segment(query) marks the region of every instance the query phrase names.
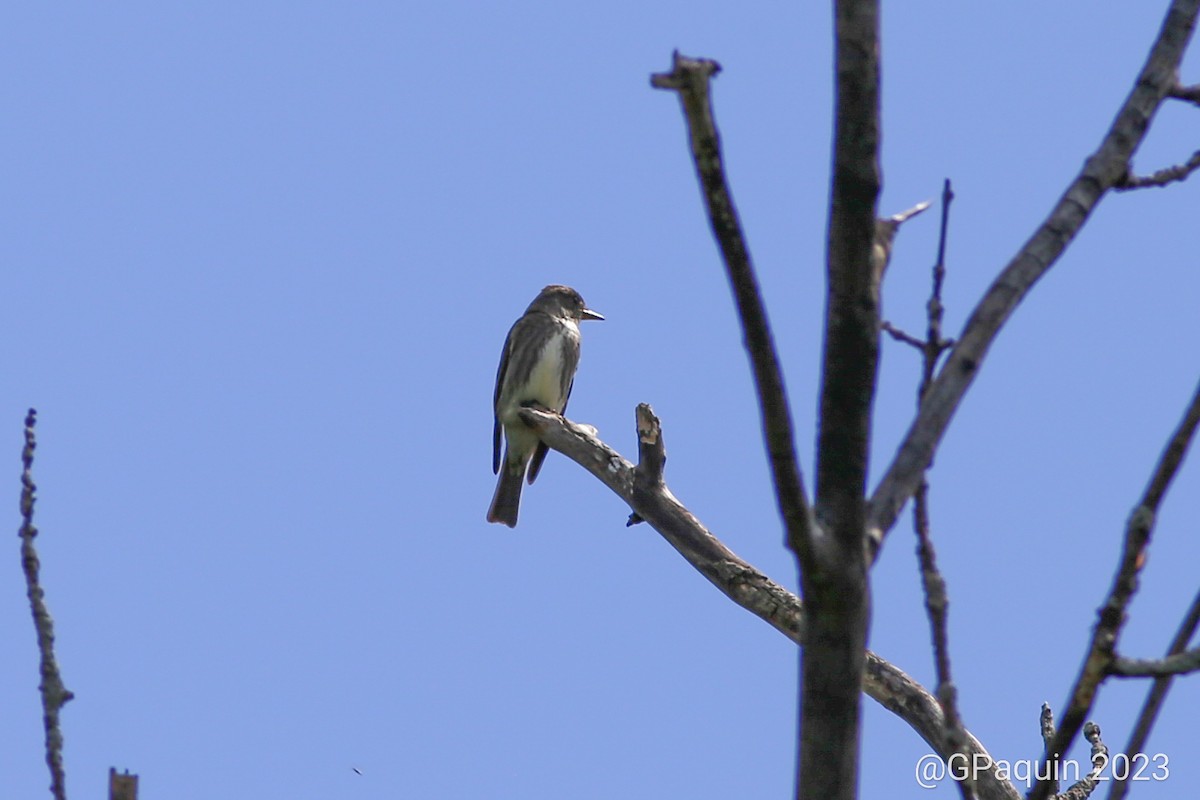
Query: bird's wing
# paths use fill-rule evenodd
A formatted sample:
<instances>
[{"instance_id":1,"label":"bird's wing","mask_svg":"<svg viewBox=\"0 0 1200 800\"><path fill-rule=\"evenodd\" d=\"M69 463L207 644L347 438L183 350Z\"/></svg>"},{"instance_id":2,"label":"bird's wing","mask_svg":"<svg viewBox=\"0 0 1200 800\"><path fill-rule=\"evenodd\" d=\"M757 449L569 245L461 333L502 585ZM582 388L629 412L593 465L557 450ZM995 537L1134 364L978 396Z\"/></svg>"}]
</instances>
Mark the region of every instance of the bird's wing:
<instances>
[{"instance_id":1,"label":"bird's wing","mask_svg":"<svg viewBox=\"0 0 1200 800\"><path fill-rule=\"evenodd\" d=\"M501 449L502 427L498 415L498 408L501 390L506 375L512 338L511 330L506 338L498 367L495 386L493 407L494 413L493 454L493 470L494 474L498 473L501 460Z\"/></svg>"}]
</instances>

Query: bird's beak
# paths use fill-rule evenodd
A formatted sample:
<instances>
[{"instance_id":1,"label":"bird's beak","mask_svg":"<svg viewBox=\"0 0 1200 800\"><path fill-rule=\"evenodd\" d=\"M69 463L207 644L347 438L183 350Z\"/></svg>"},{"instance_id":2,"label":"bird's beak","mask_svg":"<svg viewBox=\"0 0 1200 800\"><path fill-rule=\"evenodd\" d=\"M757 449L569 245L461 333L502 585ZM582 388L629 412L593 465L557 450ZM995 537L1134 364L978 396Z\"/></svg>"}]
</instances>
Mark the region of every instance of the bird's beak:
<instances>
[{"instance_id":1,"label":"bird's beak","mask_svg":"<svg viewBox=\"0 0 1200 800\"><path fill-rule=\"evenodd\" d=\"M582 320L593 320L602 321L606 318L600 314L588 308L583 308L580 313Z\"/></svg>"}]
</instances>

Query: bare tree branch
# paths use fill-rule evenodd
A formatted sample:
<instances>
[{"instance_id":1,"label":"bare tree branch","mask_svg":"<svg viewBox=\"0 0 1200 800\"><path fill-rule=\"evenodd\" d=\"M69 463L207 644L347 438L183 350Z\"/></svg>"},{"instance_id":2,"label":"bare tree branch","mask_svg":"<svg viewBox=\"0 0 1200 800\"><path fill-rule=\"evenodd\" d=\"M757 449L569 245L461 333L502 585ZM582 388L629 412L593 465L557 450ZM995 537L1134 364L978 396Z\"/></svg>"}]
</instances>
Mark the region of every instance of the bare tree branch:
<instances>
[{"instance_id":1,"label":"bare tree branch","mask_svg":"<svg viewBox=\"0 0 1200 800\"><path fill-rule=\"evenodd\" d=\"M1200 84L1188 86L1183 86L1177 84L1168 92L1168 97L1185 101L1200 106Z\"/></svg>"},{"instance_id":2,"label":"bare tree branch","mask_svg":"<svg viewBox=\"0 0 1200 800\"><path fill-rule=\"evenodd\" d=\"M947 749L953 753L965 752L966 734L957 710L957 691L951 676L947 627L949 602L945 581L938 568L930 528L928 501L928 481L923 479L916 492L914 506L914 529L917 535L917 552L933 644L937 679L937 694L945 720L944 735ZM900 340L913 345L922 355L922 372L918 387L918 408L932 381L938 359L945 348L941 335L943 312L941 293L945 275L945 256L950 204L954 198L948 179L944 185L942 214L937 257L932 271L933 277L930 297L926 304L927 324L926 340L907 336ZM969 800L973 794L974 779L969 769L958 784L964 800Z\"/></svg>"},{"instance_id":3,"label":"bare tree branch","mask_svg":"<svg viewBox=\"0 0 1200 800\"><path fill-rule=\"evenodd\" d=\"M1053 719L1053 714L1049 704L1044 702L1039 716L1039 724L1044 744L1047 745L1052 741L1055 731L1055 727Z\"/></svg>"},{"instance_id":4,"label":"bare tree branch","mask_svg":"<svg viewBox=\"0 0 1200 800\"><path fill-rule=\"evenodd\" d=\"M868 650L866 668L864 675L864 692L910 725L943 760L949 760L955 751L948 749L945 733L945 721L941 705L935 697L908 675ZM975 795L978 800L1017 800L1021 795L1013 784L1000 774L997 763L979 741L968 731L964 731L965 739L963 752L974 783ZM978 765L987 769L975 769Z\"/></svg>"},{"instance_id":5,"label":"bare tree branch","mask_svg":"<svg viewBox=\"0 0 1200 800\"><path fill-rule=\"evenodd\" d=\"M1102 743L1100 726L1089 722L1084 727L1084 735L1091 745L1091 758L1093 766L1087 775L1064 792L1057 796L1060 800L1084 800L1091 795L1096 787L1100 773L1108 762L1108 748Z\"/></svg>"},{"instance_id":6,"label":"bare tree branch","mask_svg":"<svg viewBox=\"0 0 1200 800\"><path fill-rule=\"evenodd\" d=\"M954 196L950 180L945 179L942 196L942 208L937 259L932 271L932 284L930 298L927 304L927 331L924 345L925 359L925 370L919 396L922 401L932 382L938 361L943 351L953 346L953 342L942 337L942 328L944 309L942 298L942 290L946 273L945 263L949 221L949 212Z\"/></svg>"},{"instance_id":7,"label":"bare tree branch","mask_svg":"<svg viewBox=\"0 0 1200 800\"><path fill-rule=\"evenodd\" d=\"M871 258L875 229L874 206L878 190L877 145L877 0L842 2L837 5L839 53L863 47L871 82L863 85L862 69L851 69L863 54L839 56L839 95L852 95L839 103L834 185L830 229L830 290L826 331L826 361L818 467L818 505L832 523L832 536L820 536L807 504L794 447L794 438L781 371L756 279L724 172L709 89L711 77L720 69L714 61L673 56L672 72L652 75L651 85L678 92L688 127L692 153L714 234L722 251L753 368L777 501L784 519L788 544L799 562L802 590L814 613L802 653L801 731L797 771L797 797L850 800L856 791L861 681L865 651L867 600L862 537L863 505L870 412L878 349L877 285L872 281ZM869 167L863 167L858 146L843 142L867 143L870 152Z\"/></svg>"},{"instance_id":8,"label":"bare tree branch","mask_svg":"<svg viewBox=\"0 0 1200 800\"><path fill-rule=\"evenodd\" d=\"M742 325L744 343L751 362L759 403L764 438L768 453L777 500L786 530L786 543L803 565L809 559L814 525L806 497L794 445L794 435L783 377L757 279L724 171L720 143L710 96L710 79L719 72L721 66L712 60L686 58L676 51L673 55L672 72L651 75L651 85L656 88L673 90L679 95L688 129L691 149L713 233L720 248Z\"/></svg>"},{"instance_id":9,"label":"bare tree branch","mask_svg":"<svg viewBox=\"0 0 1200 800\"><path fill-rule=\"evenodd\" d=\"M1126 191L1143 188L1154 187L1163 187L1175 182L1180 182L1184 180L1193 172L1200 168L1200 150L1198 150L1184 163L1159 170L1148 176L1136 176L1129 172L1113 188L1117 191Z\"/></svg>"},{"instance_id":10,"label":"bare tree branch","mask_svg":"<svg viewBox=\"0 0 1200 800\"><path fill-rule=\"evenodd\" d=\"M37 490L31 472L36 442L35 434L36 410L30 409L25 420L24 445L22 452L23 471L21 477L22 489L20 499L22 522L19 532L21 540L21 559L39 648L41 681L39 687L42 699L46 757L51 777L51 791L56 800L66 800L65 773L62 754L63 740L59 717L60 708L74 696L63 684L54 651L54 633L53 620L44 601L44 593L39 580L40 563L34 544L38 532L32 521Z\"/></svg>"},{"instance_id":11,"label":"bare tree branch","mask_svg":"<svg viewBox=\"0 0 1200 800\"><path fill-rule=\"evenodd\" d=\"M890 335L894 340L908 345L918 350L923 352L925 348L925 341L906 332L898 328L888 321L884 320L881 324L881 329Z\"/></svg>"},{"instance_id":12,"label":"bare tree branch","mask_svg":"<svg viewBox=\"0 0 1200 800\"><path fill-rule=\"evenodd\" d=\"M803 637L803 618L799 599L736 555L707 530L697 518L672 495L653 466L637 468L597 437L594 429L574 424L559 415L526 407L520 412L523 421L536 431L547 445L570 458L593 474L666 539L689 563L732 600L766 621L798 644ZM650 407L644 404L638 410L639 448L643 451L662 451L661 459L665 462L665 450L659 425Z\"/></svg>"},{"instance_id":13,"label":"bare tree branch","mask_svg":"<svg viewBox=\"0 0 1200 800\"><path fill-rule=\"evenodd\" d=\"M799 646L805 639L805 615L800 599L730 551L672 494L661 478L666 459L661 426L648 405L640 404L637 411L640 463L636 467L596 436L595 429L572 422L556 414L529 408L521 410L522 420L536 431L547 445L579 464L630 506L634 513L652 526L683 558L734 602L759 617ZM865 693L909 724L941 757L948 758L952 753L946 750L943 713L937 699L906 673L868 650L862 684ZM989 770L975 775L979 800L1017 800L1021 796L1007 779L999 777L995 763L981 743L968 732L966 736L970 762L992 765Z\"/></svg>"},{"instance_id":14,"label":"bare tree branch","mask_svg":"<svg viewBox=\"0 0 1200 800\"><path fill-rule=\"evenodd\" d=\"M1044 747L1049 747L1055 735L1055 728L1053 714L1049 704L1044 702L1042 705L1039 720L1042 739ZM1057 772L1051 776L1050 784L1051 788L1050 790L1052 795L1057 795L1059 788L1059 782Z\"/></svg>"},{"instance_id":15,"label":"bare tree branch","mask_svg":"<svg viewBox=\"0 0 1200 800\"><path fill-rule=\"evenodd\" d=\"M1152 514L1156 514L1159 505L1180 467L1200 423L1200 384L1198 384L1189 405L1163 453L1143 496L1140 507L1146 509Z\"/></svg>"},{"instance_id":16,"label":"bare tree branch","mask_svg":"<svg viewBox=\"0 0 1200 800\"><path fill-rule=\"evenodd\" d=\"M1125 621L1125 610L1138 586L1137 576L1145 561L1145 554L1160 503L1179 468L1200 422L1200 385L1199 383L1186 411L1159 460L1140 502L1134 509L1127 524L1120 565L1105 603L1101 609L1084 662L1053 740L1047 746L1044 759L1048 767L1053 767L1068 749L1093 706L1099 686L1109 673L1116 657L1115 650L1119 635ZM1049 781L1040 781L1030 793L1029 800L1043 800L1049 795ZM1048 774L1048 770L1040 770L1039 774Z\"/></svg>"},{"instance_id":17,"label":"bare tree branch","mask_svg":"<svg viewBox=\"0 0 1200 800\"><path fill-rule=\"evenodd\" d=\"M1118 677L1168 677L1200 671L1200 647L1159 659L1135 659L1123 657L1116 657L1109 667L1109 673Z\"/></svg>"},{"instance_id":18,"label":"bare tree branch","mask_svg":"<svg viewBox=\"0 0 1200 800\"><path fill-rule=\"evenodd\" d=\"M996 335L1032 286L1050 269L1087 220L1101 198L1127 174L1129 163L1164 98L1176 87L1175 79L1183 54L1193 32L1200 0L1174 0L1133 88L1097 151L1088 158L1080 174L1068 187L1047 218L1004 269L976 307L888 469L871 498L868 515L869 544L875 553L906 503L919 485L921 478L965 393L972 383Z\"/></svg>"},{"instance_id":19,"label":"bare tree branch","mask_svg":"<svg viewBox=\"0 0 1200 800\"><path fill-rule=\"evenodd\" d=\"M137 800L138 792L138 776L129 774L127 770L122 774L118 774L115 769L110 767L109 800Z\"/></svg>"},{"instance_id":20,"label":"bare tree branch","mask_svg":"<svg viewBox=\"0 0 1200 800\"><path fill-rule=\"evenodd\" d=\"M947 749L953 753L964 752L966 733L957 708L957 689L952 679L948 635L948 612L949 602L945 581L938 568L930 528L928 505L928 482L923 480L916 493L914 505L914 526L918 539L917 552L934 650L935 669L937 678L936 694L944 716L944 737ZM972 800L974 782L972 771L968 770L959 785L963 800Z\"/></svg>"},{"instance_id":21,"label":"bare tree branch","mask_svg":"<svg viewBox=\"0 0 1200 800\"><path fill-rule=\"evenodd\" d=\"M880 286L889 248L879 255L880 229L876 211L881 182L879 159L879 0L835 0L835 101L831 192L827 242L827 288L817 447L815 506L822 528L815 557L801 564L801 587L809 613L807 634L801 658L800 735L796 795L799 800L851 800L857 796L860 740L860 700L870 602L864 541L866 488L872 412L878 371L880 315ZM895 232L883 228L885 242Z\"/></svg>"},{"instance_id":22,"label":"bare tree branch","mask_svg":"<svg viewBox=\"0 0 1200 800\"><path fill-rule=\"evenodd\" d=\"M1127 756L1132 757L1143 752L1151 730L1168 692L1174 676L1167 676L1156 679L1145 701L1124 752ZM1168 649L1168 656L1184 651L1200 624L1200 592L1198 592ZM1128 775L1122 780L1115 776L1109 794L1109 800L1123 800L1128 788Z\"/></svg>"},{"instance_id":23,"label":"bare tree branch","mask_svg":"<svg viewBox=\"0 0 1200 800\"><path fill-rule=\"evenodd\" d=\"M876 209L881 180L878 155L879 123L878 3L841 0L835 3L836 85L833 173L828 236L827 299L818 450L816 501L819 516L831 529L840 546L843 538L856 540L844 544L846 550L860 550L871 411L878 361L879 283L886 261L874 253L879 235Z\"/></svg>"}]
</instances>

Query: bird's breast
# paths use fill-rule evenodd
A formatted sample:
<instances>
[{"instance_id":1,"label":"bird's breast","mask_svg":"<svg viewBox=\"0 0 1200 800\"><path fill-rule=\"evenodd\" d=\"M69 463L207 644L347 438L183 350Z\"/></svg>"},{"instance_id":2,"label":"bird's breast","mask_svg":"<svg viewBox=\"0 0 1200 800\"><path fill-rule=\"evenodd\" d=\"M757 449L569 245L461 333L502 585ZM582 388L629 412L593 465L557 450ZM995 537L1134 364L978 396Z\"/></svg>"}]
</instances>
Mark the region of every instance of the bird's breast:
<instances>
[{"instance_id":1,"label":"bird's breast","mask_svg":"<svg viewBox=\"0 0 1200 800\"><path fill-rule=\"evenodd\" d=\"M565 384L569 384L570 378L566 374L565 354L564 349L567 344L568 333L563 329L547 341L533 369L522 401L534 400L555 411L561 412L565 399Z\"/></svg>"},{"instance_id":2,"label":"bird's breast","mask_svg":"<svg viewBox=\"0 0 1200 800\"><path fill-rule=\"evenodd\" d=\"M516 418L520 406L534 402L558 413L562 412L578 359L579 327L572 320L555 319L552 334L544 336L544 340L531 365L516 348L509 356L509 372L502 387L497 410L501 422L507 425Z\"/></svg>"}]
</instances>

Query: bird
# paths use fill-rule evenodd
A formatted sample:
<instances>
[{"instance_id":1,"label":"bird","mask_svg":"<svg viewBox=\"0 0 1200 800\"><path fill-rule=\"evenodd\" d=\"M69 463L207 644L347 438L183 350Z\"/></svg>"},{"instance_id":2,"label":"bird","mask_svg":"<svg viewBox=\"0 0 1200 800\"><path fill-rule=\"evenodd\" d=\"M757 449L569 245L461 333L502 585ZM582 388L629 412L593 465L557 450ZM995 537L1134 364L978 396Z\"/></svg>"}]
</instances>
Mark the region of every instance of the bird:
<instances>
[{"instance_id":1,"label":"bird","mask_svg":"<svg viewBox=\"0 0 1200 800\"><path fill-rule=\"evenodd\" d=\"M558 284L545 286L507 333L497 372L494 395L493 472L500 475L486 520L514 528L517 522L523 477L532 485L549 450L534 431L521 420L519 412L522 407L535 406L560 414L565 413L580 355L580 321L604 320L602 315L588 308L580 294L570 287ZM501 458L501 432L506 443Z\"/></svg>"}]
</instances>

